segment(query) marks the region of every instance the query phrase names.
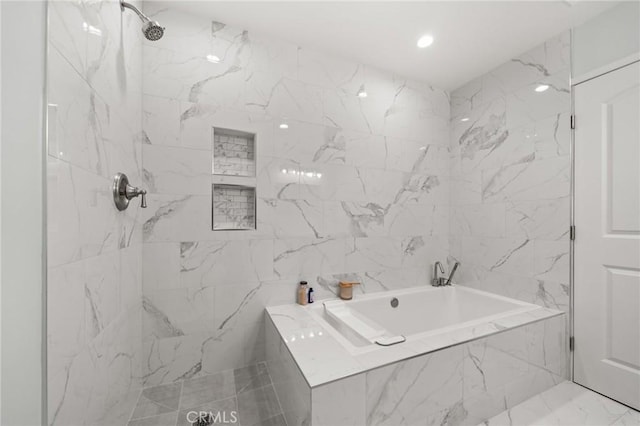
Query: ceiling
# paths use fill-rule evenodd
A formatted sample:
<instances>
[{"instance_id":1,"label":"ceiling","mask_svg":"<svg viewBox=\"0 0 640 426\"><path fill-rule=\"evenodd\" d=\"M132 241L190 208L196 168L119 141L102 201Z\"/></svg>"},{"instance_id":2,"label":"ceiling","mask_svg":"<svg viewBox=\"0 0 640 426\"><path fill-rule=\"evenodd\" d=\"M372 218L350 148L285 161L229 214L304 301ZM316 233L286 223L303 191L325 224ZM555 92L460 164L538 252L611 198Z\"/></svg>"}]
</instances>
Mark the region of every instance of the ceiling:
<instances>
[{"instance_id":1,"label":"ceiling","mask_svg":"<svg viewBox=\"0 0 640 426\"><path fill-rule=\"evenodd\" d=\"M613 6L618 2L606 1L418 1L410 2L392 1L376 2L362 1L340 2L318 1L294 1L286 2L264 1L202 1L172 0L163 2L168 6L252 31L364 63L446 89L452 90L570 27L579 24ZM427 32L436 39L432 46L422 50L416 47L417 38Z\"/></svg>"}]
</instances>

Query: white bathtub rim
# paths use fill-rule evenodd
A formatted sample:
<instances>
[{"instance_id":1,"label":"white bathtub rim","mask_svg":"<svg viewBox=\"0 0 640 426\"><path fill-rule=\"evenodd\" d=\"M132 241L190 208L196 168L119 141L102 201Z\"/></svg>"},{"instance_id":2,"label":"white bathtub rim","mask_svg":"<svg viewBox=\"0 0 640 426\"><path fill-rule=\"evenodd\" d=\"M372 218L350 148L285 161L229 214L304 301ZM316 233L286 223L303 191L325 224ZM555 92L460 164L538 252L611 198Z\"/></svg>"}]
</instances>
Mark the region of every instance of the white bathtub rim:
<instances>
[{"instance_id":1,"label":"white bathtub rim","mask_svg":"<svg viewBox=\"0 0 640 426\"><path fill-rule=\"evenodd\" d=\"M477 340L500 333L562 315L564 312L492 294L498 298L516 303L523 306L518 312L510 312L506 315L499 314L500 318L490 321L472 320L474 324L461 328L459 323L452 327L456 329L447 333L439 329L408 341L402 344L354 354L349 352L340 338L345 339L327 323L323 324L310 312L311 307L293 304L274 306L266 308L266 315L270 317L278 333L310 387L314 388L371 370ZM294 332L303 332L309 329L309 324L324 332L327 339L322 346L314 346L314 341L299 339L293 341L285 337ZM410 289L396 290L360 296L360 299L371 297L387 297L391 294L404 294L424 289L419 287ZM299 329L291 328L291 324L284 324L283 317L290 321L296 321L303 325ZM433 342L448 334L451 339L444 343ZM473 292L488 293L480 290L465 288Z\"/></svg>"},{"instance_id":2,"label":"white bathtub rim","mask_svg":"<svg viewBox=\"0 0 640 426\"><path fill-rule=\"evenodd\" d=\"M428 331L405 336L407 342L422 340L434 336L443 335L450 332L483 325L483 324L492 323L500 319L543 308L541 306L479 290L461 286L458 288L464 291L508 302L520 307L500 313L483 317ZM373 344L363 347L356 347L321 316L315 310L320 310L323 303L328 301L339 300L338 298L327 298L316 302L316 306L306 306L305 309L309 310L310 315L319 323L338 341L344 346L346 350L354 356L385 349L384 347ZM384 299L395 296L401 296L417 292L432 291L446 291L448 288L438 287L425 288L421 287L413 287L408 289L396 290L392 290L390 294L386 291L359 296L356 300L365 300Z\"/></svg>"}]
</instances>

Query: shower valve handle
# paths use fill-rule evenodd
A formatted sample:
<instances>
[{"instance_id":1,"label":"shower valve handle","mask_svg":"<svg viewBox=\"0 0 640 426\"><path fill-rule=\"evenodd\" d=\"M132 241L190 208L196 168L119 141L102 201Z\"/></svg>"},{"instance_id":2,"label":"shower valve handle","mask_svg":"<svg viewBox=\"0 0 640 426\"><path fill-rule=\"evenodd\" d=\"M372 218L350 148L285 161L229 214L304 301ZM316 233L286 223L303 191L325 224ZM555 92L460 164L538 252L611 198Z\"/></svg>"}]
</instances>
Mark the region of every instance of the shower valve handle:
<instances>
[{"instance_id":1,"label":"shower valve handle","mask_svg":"<svg viewBox=\"0 0 640 426\"><path fill-rule=\"evenodd\" d=\"M146 197L147 191L136 187L132 187L131 185L127 184L126 186L125 195L128 200L130 200L139 196L141 196L141 203L140 207L143 208L147 208Z\"/></svg>"},{"instance_id":2,"label":"shower valve handle","mask_svg":"<svg viewBox=\"0 0 640 426\"><path fill-rule=\"evenodd\" d=\"M147 208L146 196L147 192L146 190L136 187L130 185L127 176L122 173L115 174L112 190L115 204L117 209L121 211L127 208L131 199L141 196L141 208Z\"/></svg>"}]
</instances>

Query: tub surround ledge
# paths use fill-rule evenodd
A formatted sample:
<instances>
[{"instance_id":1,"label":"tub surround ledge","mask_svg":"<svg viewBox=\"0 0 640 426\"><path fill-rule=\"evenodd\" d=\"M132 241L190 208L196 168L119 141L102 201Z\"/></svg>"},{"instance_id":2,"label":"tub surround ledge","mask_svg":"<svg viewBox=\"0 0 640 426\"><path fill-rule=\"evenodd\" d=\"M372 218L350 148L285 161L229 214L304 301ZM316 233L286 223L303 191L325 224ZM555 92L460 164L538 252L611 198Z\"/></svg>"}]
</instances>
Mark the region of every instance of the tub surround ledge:
<instances>
[{"instance_id":1,"label":"tub surround ledge","mask_svg":"<svg viewBox=\"0 0 640 426\"><path fill-rule=\"evenodd\" d=\"M397 345L381 348L377 351L353 355L320 323L310 314L311 305L303 306L295 304L266 307L266 315L270 318L309 386L313 388L319 386L389 364L404 360L463 343L479 339L532 323L564 315L561 311L540 307L491 321L465 327L443 334L429 336L415 340L409 339L405 342ZM318 300L315 304L320 304L332 299Z\"/></svg>"},{"instance_id":2,"label":"tub surround ledge","mask_svg":"<svg viewBox=\"0 0 640 426\"><path fill-rule=\"evenodd\" d=\"M451 426L466 424L479 424L533 396L566 380L568 373L568 348L566 334L566 315L562 312L540 307L487 321L477 320L474 325L415 339L409 338L401 344L355 354L311 313L313 307L292 304L266 308L267 365L289 426L386 425L445 424Z\"/></svg>"}]
</instances>

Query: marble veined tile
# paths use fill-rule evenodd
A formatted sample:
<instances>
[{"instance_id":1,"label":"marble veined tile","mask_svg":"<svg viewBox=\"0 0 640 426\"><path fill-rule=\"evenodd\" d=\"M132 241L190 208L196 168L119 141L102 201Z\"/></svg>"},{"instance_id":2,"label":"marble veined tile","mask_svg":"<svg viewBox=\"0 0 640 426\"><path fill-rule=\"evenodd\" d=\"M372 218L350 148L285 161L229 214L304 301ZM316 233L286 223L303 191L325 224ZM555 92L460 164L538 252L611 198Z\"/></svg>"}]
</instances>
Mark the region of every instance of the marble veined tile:
<instances>
[{"instance_id":1,"label":"marble veined tile","mask_svg":"<svg viewBox=\"0 0 640 426\"><path fill-rule=\"evenodd\" d=\"M346 241L343 239L282 239L278 240L274 240L274 246L273 271L275 276L279 278L296 278L329 272L345 272L345 259Z\"/></svg>"},{"instance_id":2,"label":"marble veined tile","mask_svg":"<svg viewBox=\"0 0 640 426\"><path fill-rule=\"evenodd\" d=\"M305 48L298 49L298 71L300 80L307 83L333 89L337 89L351 95L357 95L358 91L365 83L365 77L364 66L352 61L342 60L335 58L328 58L324 55L318 52Z\"/></svg>"},{"instance_id":3,"label":"marble veined tile","mask_svg":"<svg viewBox=\"0 0 640 426\"><path fill-rule=\"evenodd\" d=\"M262 362L257 364L234 370L234 374L236 393L240 394L254 389L259 388L271 383L271 379L268 372L266 363Z\"/></svg>"},{"instance_id":4,"label":"marble veined tile","mask_svg":"<svg viewBox=\"0 0 640 426\"><path fill-rule=\"evenodd\" d=\"M181 287L180 272L180 243L171 243L148 243L144 245L142 254L143 260L143 288L145 294L149 294L156 290L160 289L177 288Z\"/></svg>"},{"instance_id":5,"label":"marble veined tile","mask_svg":"<svg viewBox=\"0 0 640 426\"><path fill-rule=\"evenodd\" d=\"M143 238L145 242L172 242L210 240L214 239L214 235L211 231L212 224L211 217L211 195L177 195L149 194L147 198L149 207L141 215L143 222Z\"/></svg>"},{"instance_id":6,"label":"marble veined tile","mask_svg":"<svg viewBox=\"0 0 640 426\"><path fill-rule=\"evenodd\" d=\"M324 206L322 200L312 199L301 200L285 199L261 198L258 203L259 209L259 227L263 231L277 239L298 238L324 238L327 234L323 220Z\"/></svg>"},{"instance_id":7,"label":"marble veined tile","mask_svg":"<svg viewBox=\"0 0 640 426\"><path fill-rule=\"evenodd\" d=\"M307 123L300 121L288 120L288 129L282 129L278 128L274 129L275 134L273 155L276 157L290 159L297 162L301 162L312 163L319 162L323 163L328 162L345 163L346 142L345 137L340 134L337 129L328 128L317 124Z\"/></svg>"},{"instance_id":8,"label":"marble veined tile","mask_svg":"<svg viewBox=\"0 0 640 426\"><path fill-rule=\"evenodd\" d=\"M567 239L569 230L569 206L570 200L568 196L555 199L534 200L526 201L516 201L508 203L506 209L506 231L508 235L525 237L531 239L537 239L557 241Z\"/></svg>"},{"instance_id":9,"label":"marble veined tile","mask_svg":"<svg viewBox=\"0 0 640 426\"><path fill-rule=\"evenodd\" d=\"M506 99L507 103L507 127L512 128L533 122L542 120L570 110L570 96L569 79L566 71L551 76L545 77L530 85L525 86L514 93L508 95ZM538 92L535 90L541 83L550 87L544 92Z\"/></svg>"},{"instance_id":10,"label":"marble veined tile","mask_svg":"<svg viewBox=\"0 0 640 426\"><path fill-rule=\"evenodd\" d=\"M284 117L305 122L322 124L322 91L319 87L306 85L296 80L264 74L255 74L247 83L247 95L244 107L246 111L266 113L273 116Z\"/></svg>"},{"instance_id":11,"label":"marble veined tile","mask_svg":"<svg viewBox=\"0 0 640 426\"><path fill-rule=\"evenodd\" d=\"M179 407L180 395L182 387L182 383L176 383L169 385L163 385L145 389L141 393L138 403L132 415L132 420L176 411Z\"/></svg>"},{"instance_id":12,"label":"marble veined tile","mask_svg":"<svg viewBox=\"0 0 640 426\"><path fill-rule=\"evenodd\" d=\"M570 165L566 158L556 158L537 161L528 160L512 166L508 166L484 170L482 181L482 194L484 202L515 201L524 201L561 198L569 195Z\"/></svg>"},{"instance_id":13,"label":"marble veined tile","mask_svg":"<svg viewBox=\"0 0 640 426\"><path fill-rule=\"evenodd\" d=\"M535 278L540 280L560 282L565 283L569 283L569 272L570 268L569 259L570 244L569 241L534 241L534 270Z\"/></svg>"},{"instance_id":14,"label":"marble veined tile","mask_svg":"<svg viewBox=\"0 0 640 426\"><path fill-rule=\"evenodd\" d=\"M275 416L281 412L277 397L272 384L266 386L242 393L238 395L238 407L240 420L241 424L252 426L257 424L261 421Z\"/></svg>"},{"instance_id":15,"label":"marble veined tile","mask_svg":"<svg viewBox=\"0 0 640 426\"><path fill-rule=\"evenodd\" d=\"M193 419L198 415L193 412L200 414L200 412L208 414L211 413L217 421L219 423L236 423L238 420L238 413L237 400L235 396L226 399L207 402L195 407L187 407L186 405L182 405L178 415L176 426L193 426Z\"/></svg>"},{"instance_id":16,"label":"marble veined tile","mask_svg":"<svg viewBox=\"0 0 640 426\"><path fill-rule=\"evenodd\" d=\"M462 238L462 256L468 263L479 266L493 272L508 272L515 273L529 277L532 276L534 269L534 251L533 242L527 239L509 238L464 237Z\"/></svg>"},{"instance_id":17,"label":"marble veined tile","mask_svg":"<svg viewBox=\"0 0 640 426\"><path fill-rule=\"evenodd\" d=\"M113 131L111 108L69 64L55 48L49 53L49 81L53 82L48 91L49 110L55 108L55 115L50 116L53 121L49 124L50 142L48 146L50 155L82 168L98 175L107 176L107 140Z\"/></svg>"},{"instance_id":18,"label":"marble veined tile","mask_svg":"<svg viewBox=\"0 0 640 426\"><path fill-rule=\"evenodd\" d=\"M180 406L183 408L193 408L209 402L223 400L235 396L236 392L234 384L234 375L232 370L227 370L217 374L205 376L184 381L182 392L180 399Z\"/></svg>"},{"instance_id":19,"label":"marble veined tile","mask_svg":"<svg viewBox=\"0 0 640 426\"><path fill-rule=\"evenodd\" d=\"M274 249L272 240L248 240L246 241L211 241L181 242L180 247L180 279L184 286L191 287L208 287L233 284L250 283L268 280L273 277L273 263Z\"/></svg>"},{"instance_id":20,"label":"marble veined tile","mask_svg":"<svg viewBox=\"0 0 640 426\"><path fill-rule=\"evenodd\" d=\"M337 425L350 426L364 425L367 424L365 416L366 410L366 378L364 373L318 387L312 389L312 425L316 426L333 426Z\"/></svg>"},{"instance_id":21,"label":"marble veined tile","mask_svg":"<svg viewBox=\"0 0 640 426\"><path fill-rule=\"evenodd\" d=\"M85 343L85 321L84 317L85 281L85 271L83 262L77 262L49 269L48 278L48 296L47 300L48 322L47 340L48 344L48 373L51 378L72 361L73 357L81 351Z\"/></svg>"},{"instance_id":22,"label":"marble veined tile","mask_svg":"<svg viewBox=\"0 0 640 426\"><path fill-rule=\"evenodd\" d=\"M451 220L451 235L459 235L491 237L499 238L506 236L506 206L503 202L502 203L488 204L467 205L457 206L453 208Z\"/></svg>"},{"instance_id":23,"label":"marble veined tile","mask_svg":"<svg viewBox=\"0 0 640 426\"><path fill-rule=\"evenodd\" d=\"M183 149L179 148L149 145L143 145L144 164L143 173L145 186L148 192L163 194L209 194L211 190L211 150Z\"/></svg>"},{"instance_id":24,"label":"marble veined tile","mask_svg":"<svg viewBox=\"0 0 640 426\"><path fill-rule=\"evenodd\" d=\"M214 105L224 105L239 108L244 104L245 84L242 60L240 53L241 47L244 42L241 38L237 43L226 41L217 42L225 53L219 62L212 62L206 59L206 55L200 56L193 56L189 51L164 49L154 46L145 46L145 60L143 64L143 71L146 77L143 81L143 94L166 97L191 102L204 102Z\"/></svg>"},{"instance_id":25,"label":"marble veined tile","mask_svg":"<svg viewBox=\"0 0 640 426\"><path fill-rule=\"evenodd\" d=\"M630 410L622 416L613 424L617 426L631 426L635 425L640 424L640 412L634 410Z\"/></svg>"},{"instance_id":26,"label":"marble veined tile","mask_svg":"<svg viewBox=\"0 0 640 426\"><path fill-rule=\"evenodd\" d=\"M175 426L176 420L177 412L170 412L170 413L133 420L128 423L128 426Z\"/></svg>"},{"instance_id":27,"label":"marble veined tile","mask_svg":"<svg viewBox=\"0 0 640 426\"><path fill-rule=\"evenodd\" d=\"M541 44L496 68L482 77L483 98L485 102L502 95L513 92L523 86L562 71L568 76L570 64L570 36L568 30L561 34L548 40Z\"/></svg>"},{"instance_id":28,"label":"marble veined tile","mask_svg":"<svg viewBox=\"0 0 640 426\"><path fill-rule=\"evenodd\" d=\"M183 288L156 290L152 293L146 294L143 303L145 314L143 318L145 337L153 336L159 338L185 334L191 334L206 331L212 331L214 327L214 313L212 307L214 303L214 287L202 287L200 288Z\"/></svg>"},{"instance_id":29,"label":"marble veined tile","mask_svg":"<svg viewBox=\"0 0 640 426\"><path fill-rule=\"evenodd\" d=\"M463 356L461 347L455 347L408 360L404 362L376 369L366 373L366 402L367 424L374 425L411 425L419 423L436 424L458 424L460 415L464 419L464 409L462 404Z\"/></svg>"},{"instance_id":30,"label":"marble veined tile","mask_svg":"<svg viewBox=\"0 0 640 426\"><path fill-rule=\"evenodd\" d=\"M525 401L518 405L484 422L485 425L527 425L542 424L551 426L572 425L600 425L624 424L628 421L638 421L638 413L614 401L569 381L565 381L550 389Z\"/></svg>"}]
</instances>

